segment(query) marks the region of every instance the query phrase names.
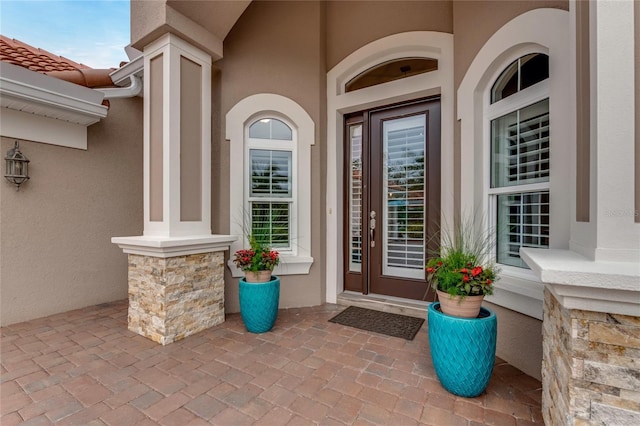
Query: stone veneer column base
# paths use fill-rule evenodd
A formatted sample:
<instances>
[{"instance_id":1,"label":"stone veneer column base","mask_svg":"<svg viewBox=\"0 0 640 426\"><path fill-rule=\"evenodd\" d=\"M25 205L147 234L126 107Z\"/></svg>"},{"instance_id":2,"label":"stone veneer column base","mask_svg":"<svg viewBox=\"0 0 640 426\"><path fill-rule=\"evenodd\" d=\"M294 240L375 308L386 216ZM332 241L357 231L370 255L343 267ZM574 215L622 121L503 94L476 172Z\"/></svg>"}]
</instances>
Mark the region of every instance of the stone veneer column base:
<instances>
[{"instance_id":1,"label":"stone veneer column base","mask_svg":"<svg viewBox=\"0 0 640 426\"><path fill-rule=\"evenodd\" d=\"M164 345L184 338L188 336L224 322L224 252L219 251L164 258L132 254L128 254L129 307L128 314L128 328L132 331Z\"/></svg>"},{"instance_id":2,"label":"stone veneer column base","mask_svg":"<svg viewBox=\"0 0 640 426\"><path fill-rule=\"evenodd\" d=\"M546 425L595 425L612 424L623 425L640 424L640 317L563 308L548 287L545 291L543 333L543 363L542 367L543 389L543 415Z\"/></svg>"}]
</instances>

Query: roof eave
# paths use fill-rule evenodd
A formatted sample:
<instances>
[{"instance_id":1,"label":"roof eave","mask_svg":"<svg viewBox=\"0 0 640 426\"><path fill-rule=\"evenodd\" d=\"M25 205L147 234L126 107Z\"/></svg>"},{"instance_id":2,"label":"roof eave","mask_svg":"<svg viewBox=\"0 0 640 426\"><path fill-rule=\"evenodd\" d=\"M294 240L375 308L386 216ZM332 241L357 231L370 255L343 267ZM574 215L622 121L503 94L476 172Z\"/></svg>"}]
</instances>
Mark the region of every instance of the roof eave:
<instances>
[{"instance_id":1,"label":"roof eave","mask_svg":"<svg viewBox=\"0 0 640 426\"><path fill-rule=\"evenodd\" d=\"M110 76L114 84L120 86L124 86L130 83L130 76L134 76L142 78L144 74L144 56L139 56L126 64L112 72Z\"/></svg>"},{"instance_id":2,"label":"roof eave","mask_svg":"<svg viewBox=\"0 0 640 426\"><path fill-rule=\"evenodd\" d=\"M104 96L101 92L54 78L8 63L0 62L0 107L31 113L41 116L88 126L99 121L107 116L108 108L102 104Z\"/></svg>"}]
</instances>

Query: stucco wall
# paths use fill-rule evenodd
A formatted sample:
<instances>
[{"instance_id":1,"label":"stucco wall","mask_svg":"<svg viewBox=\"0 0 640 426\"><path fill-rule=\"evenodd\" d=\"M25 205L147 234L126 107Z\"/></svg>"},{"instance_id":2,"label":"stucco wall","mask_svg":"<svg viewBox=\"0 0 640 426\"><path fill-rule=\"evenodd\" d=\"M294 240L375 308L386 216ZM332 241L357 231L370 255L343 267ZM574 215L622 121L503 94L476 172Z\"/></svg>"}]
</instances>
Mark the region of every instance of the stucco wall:
<instances>
[{"instance_id":1,"label":"stucco wall","mask_svg":"<svg viewBox=\"0 0 640 426\"><path fill-rule=\"evenodd\" d=\"M320 305L324 302L325 287L324 272L324 251L322 241L324 198L323 187L325 176L322 171L323 130L325 119L325 75L323 39L324 5L320 2L254 2L247 9L226 38L224 45L224 58L213 65L219 70L214 72L212 172L212 232L229 233L229 167L243 167L229 164L229 142L224 139L225 115L236 103L250 95L261 93L272 93L287 97L298 103L311 116L316 128L316 140L311 149L311 189L311 201L311 255L315 258L309 275L281 276L280 307ZM227 312L239 312L238 295L238 279L234 279L226 270L225 307Z\"/></svg>"},{"instance_id":2,"label":"stucco wall","mask_svg":"<svg viewBox=\"0 0 640 426\"><path fill-rule=\"evenodd\" d=\"M496 313L498 320L497 349L496 352L497 356L519 369L525 373L540 380L541 378L542 355L543 351L542 344L542 321L533 318L491 303L485 302L484 305Z\"/></svg>"},{"instance_id":3,"label":"stucco wall","mask_svg":"<svg viewBox=\"0 0 640 426\"><path fill-rule=\"evenodd\" d=\"M140 235L142 230L142 101L137 99L112 100L108 117L88 128L88 147L86 151L20 140L21 151L30 159L30 180L17 192L4 178L0 185L0 276L1 324L6 325L86 306L127 298L127 258L118 247L110 243L111 236ZM14 143L14 139L2 138L0 152L5 153Z\"/></svg>"},{"instance_id":4,"label":"stucco wall","mask_svg":"<svg viewBox=\"0 0 640 426\"><path fill-rule=\"evenodd\" d=\"M332 1L327 3L327 69L329 70L354 51L371 42L393 34L411 31L436 31L449 33L453 31L452 1Z\"/></svg>"}]
</instances>

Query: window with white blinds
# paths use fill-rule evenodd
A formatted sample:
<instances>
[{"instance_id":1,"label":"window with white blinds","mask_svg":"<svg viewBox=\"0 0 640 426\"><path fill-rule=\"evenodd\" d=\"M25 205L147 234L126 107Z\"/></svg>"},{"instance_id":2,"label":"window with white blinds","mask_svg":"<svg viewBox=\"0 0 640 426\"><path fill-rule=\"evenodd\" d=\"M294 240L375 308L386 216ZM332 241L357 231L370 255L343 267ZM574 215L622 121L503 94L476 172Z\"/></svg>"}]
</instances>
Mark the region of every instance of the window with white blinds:
<instances>
[{"instance_id":1,"label":"window with white blinds","mask_svg":"<svg viewBox=\"0 0 640 426\"><path fill-rule=\"evenodd\" d=\"M528 268L519 255L520 247L548 248L550 229L549 200L550 150L549 115L549 101L546 99L516 110L491 121L491 186L489 193L496 207L495 226L497 235L496 244L496 259L498 263L524 268Z\"/></svg>"},{"instance_id":2,"label":"window with white blinds","mask_svg":"<svg viewBox=\"0 0 640 426\"><path fill-rule=\"evenodd\" d=\"M250 222L251 234L264 244L270 247L285 251L291 249L292 233L292 212L294 208L295 201L293 184L295 175L294 157L295 145L292 140L292 129L280 120L270 118L255 121L249 128L248 151L248 195L247 199Z\"/></svg>"}]
</instances>

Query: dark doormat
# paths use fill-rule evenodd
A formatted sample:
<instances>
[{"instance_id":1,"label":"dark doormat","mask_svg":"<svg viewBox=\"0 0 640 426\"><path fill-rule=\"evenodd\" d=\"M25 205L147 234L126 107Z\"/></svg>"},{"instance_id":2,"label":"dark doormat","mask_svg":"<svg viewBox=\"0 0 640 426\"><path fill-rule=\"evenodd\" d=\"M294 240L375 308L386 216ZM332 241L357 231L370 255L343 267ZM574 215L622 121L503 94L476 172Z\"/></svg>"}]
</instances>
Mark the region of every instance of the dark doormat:
<instances>
[{"instance_id":1,"label":"dark doormat","mask_svg":"<svg viewBox=\"0 0 640 426\"><path fill-rule=\"evenodd\" d=\"M378 311L352 306L351 306L329 320L331 322L364 330L371 331L395 337L399 337L408 340L413 340L423 323L423 319L397 314Z\"/></svg>"}]
</instances>

